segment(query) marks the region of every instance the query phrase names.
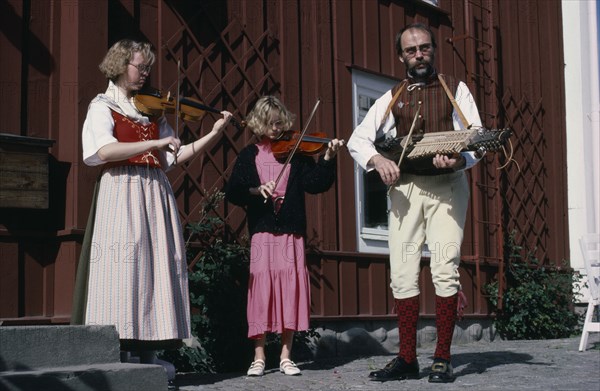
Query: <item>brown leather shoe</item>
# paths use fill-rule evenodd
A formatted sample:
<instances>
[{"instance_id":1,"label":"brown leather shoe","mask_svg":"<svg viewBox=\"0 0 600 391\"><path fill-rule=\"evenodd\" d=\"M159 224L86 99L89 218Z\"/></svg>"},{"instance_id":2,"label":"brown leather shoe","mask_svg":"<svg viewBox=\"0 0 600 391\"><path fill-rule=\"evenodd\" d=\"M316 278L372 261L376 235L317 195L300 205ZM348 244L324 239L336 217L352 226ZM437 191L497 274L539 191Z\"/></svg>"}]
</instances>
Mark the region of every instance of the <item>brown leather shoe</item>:
<instances>
[{"instance_id":1,"label":"brown leather shoe","mask_svg":"<svg viewBox=\"0 0 600 391\"><path fill-rule=\"evenodd\" d=\"M392 380L417 379L419 378L419 367L417 359L410 363L406 363L401 357L396 357L391 361L382 369L370 373L369 378L373 381L378 381L383 382Z\"/></svg>"}]
</instances>

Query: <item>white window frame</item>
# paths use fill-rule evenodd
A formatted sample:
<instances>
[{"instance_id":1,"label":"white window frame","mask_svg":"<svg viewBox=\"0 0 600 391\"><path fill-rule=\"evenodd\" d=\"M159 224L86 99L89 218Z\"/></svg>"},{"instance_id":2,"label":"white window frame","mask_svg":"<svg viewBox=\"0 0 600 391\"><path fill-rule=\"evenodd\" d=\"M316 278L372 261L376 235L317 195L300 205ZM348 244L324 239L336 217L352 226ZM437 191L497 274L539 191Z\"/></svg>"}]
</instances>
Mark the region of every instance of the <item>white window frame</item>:
<instances>
[{"instance_id":1,"label":"white window frame","mask_svg":"<svg viewBox=\"0 0 600 391\"><path fill-rule=\"evenodd\" d=\"M364 226L364 217L363 213L364 209L364 171L355 161L354 166L355 188L355 203L357 235L357 247L358 252L385 254L389 254L388 239L388 232L387 228L369 228ZM353 127L356 128L363 118L359 110L359 97L364 94L375 101L399 82L395 79L389 78L354 69L353 68L352 74L353 108ZM389 200L386 196L387 208L389 211Z\"/></svg>"},{"instance_id":2,"label":"white window frame","mask_svg":"<svg viewBox=\"0 0 600 391\"><path fill-rule=\"evenodd\" d=\"M364 202L363 198L364 194L364 170L354 161L355 195L355 201L357 236L357 251L363 253L389 254L388 235L388 229L365 227L363 214L364 206ZM357 69L352 69L353 113L353 128L357 127L364 117L360 115L359 108L359 96L366 95L374 101L380 97L398 83L398 80L362 71ZM425 241L422 247L422 256L427 257L432 256ZM390 211L390 202L389 197L386 197L386 210Z\"/></svg>"}]
</instances>

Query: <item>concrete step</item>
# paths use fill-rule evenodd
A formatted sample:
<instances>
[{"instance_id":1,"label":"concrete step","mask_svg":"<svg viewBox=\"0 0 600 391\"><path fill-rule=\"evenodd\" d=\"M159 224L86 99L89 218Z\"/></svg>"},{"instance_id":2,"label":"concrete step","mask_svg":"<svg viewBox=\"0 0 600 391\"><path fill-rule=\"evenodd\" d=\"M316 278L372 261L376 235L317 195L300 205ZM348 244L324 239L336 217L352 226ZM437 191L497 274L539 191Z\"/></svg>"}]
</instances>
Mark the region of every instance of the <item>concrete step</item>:
<instances>
[{"instance_id":1,"label":"concrete step","mask_svg":"<svg viewBox=\"0 0 600 391\"><path fill-rule=\"evenodd\" d=\"M15 391L90 391L94 390L111 391L165 391L167 387L167 378L166 373L162 367L155 365L129 364L113 363L75 366L23 371L0 372L0 390Z\"/></svg>"},{"instance_id":2,"label":"concrete step","mask_svg":"<svg viewBox=\"0 0 600 391\"><path fill-rule=\"evenodd\" d=\"M0 390L21 391L48 391L57 390L80 391L163 391L167 389L167 374L163 366L126 363L120 363L120 346L119 337L114 326L24 326L0 327Z\"/></svg>"},{"instance_id":3,"label":"concrete step","mask_svg":"<svg viewBox=\"0 0 600 391\"><path fill-rule=\"evenodd\" d=\"M9 326L0 328L0 371L24 370L70 366L116 363L120 362L119 351L120 347L118 334L114 326Z\"/></svg>"}]
</instances>

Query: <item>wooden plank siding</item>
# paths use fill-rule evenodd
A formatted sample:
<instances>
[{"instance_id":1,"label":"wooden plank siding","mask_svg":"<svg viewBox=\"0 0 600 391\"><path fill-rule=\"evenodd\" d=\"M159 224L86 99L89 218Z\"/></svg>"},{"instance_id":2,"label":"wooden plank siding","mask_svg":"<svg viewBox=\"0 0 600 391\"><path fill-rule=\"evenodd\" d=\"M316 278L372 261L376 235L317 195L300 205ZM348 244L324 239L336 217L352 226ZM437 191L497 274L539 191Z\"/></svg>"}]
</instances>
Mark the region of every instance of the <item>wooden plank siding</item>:
<instances>
[{"instance_id":1,"label":"wooden plank siding","mask_svg":"<svg viewBox=\"0 0 600 391\"><path fill-rule=\"evenodd\" d=\"M490 316L483 286L503 273L505 236L515 229L518 243L547 264L559 265L568 255L564 86L563 77L561 7L559 0L440 0L439 8L416 0L225 0L181 1L165 0L57 1L7 0L0 3L0 106L2 121L0 132L56 140L50 151L50 197L47 211L0 209L0 321L7 323L63 323L69 320L73 281L93 188L99 169L84 166L81 155L81 129L90 100L107 86L97 67L112 42L125 37L148 39L156 48L157 58L149 84L175 94L179 82L181 94L202 100L210 106L231 111L241 120L261 94L277 94L297 116L296 128L303 128L318 98L322 101L309 130L348 140L352 132L352 71L357 69L399 80L406 74L394 50L394 36L402 26L417 21L431 25L438 44L436 62L441 72L455 75L470 85L487 126L513 128L514 159L520 163L498 170L504 160L489 156L470 172L471 198L462 250L461 281L470 303L466 315L477 319ZM389 287L389 269L387 256L357 252L353 159L344 151L338 157L338 180L326 194L308 197L308 263L311 279L313 320L392 318L393 300ZM196 220L206 193L224 188L238 152L254 139L250 132L230 127L207 153L169 172L183 225ZM244 210L224 202L215 212L227 222L226 239L233 240L246 234ZM177 130L186 143L209 131L217 116L209 114L200 122L179 121ZM426 258L421 275L421 315L433 316L433 290ZM167 117L175 127L175 117Z\"/></svg>"}]
</instances>

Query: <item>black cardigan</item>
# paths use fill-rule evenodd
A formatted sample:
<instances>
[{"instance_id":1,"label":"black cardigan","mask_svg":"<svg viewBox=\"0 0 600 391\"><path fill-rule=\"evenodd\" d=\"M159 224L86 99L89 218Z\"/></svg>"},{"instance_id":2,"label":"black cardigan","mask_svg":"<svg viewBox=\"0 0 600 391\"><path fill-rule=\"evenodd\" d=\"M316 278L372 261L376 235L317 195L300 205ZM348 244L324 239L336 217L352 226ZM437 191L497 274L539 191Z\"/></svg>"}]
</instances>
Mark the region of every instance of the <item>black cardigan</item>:
<instances>
[{"instance_id":1,"label":"black cardigan","mask_svg":"<svg viewBox=\"0 0 600 391\"><path fill-rule=\"evenodd\" d=\"M257 146L253 144L246 147L241 151L236 161L232 174L226 187L226 200L237 205L245 207L247 215L249 235L259 232L267 232L277 234L298 234L306 237L306 217L304 192L315 194L327 191L334 182L336 174L336 165L335 158L325 161L322 155L316 163L312 157L299 155L295 155L290 162L291 167L284 201L278 213L274 212L272 200L265 202L261 195L251 195L248 189L257 187L261 185L255 161L258 150Z\"/></svg>"}]
</instances>

